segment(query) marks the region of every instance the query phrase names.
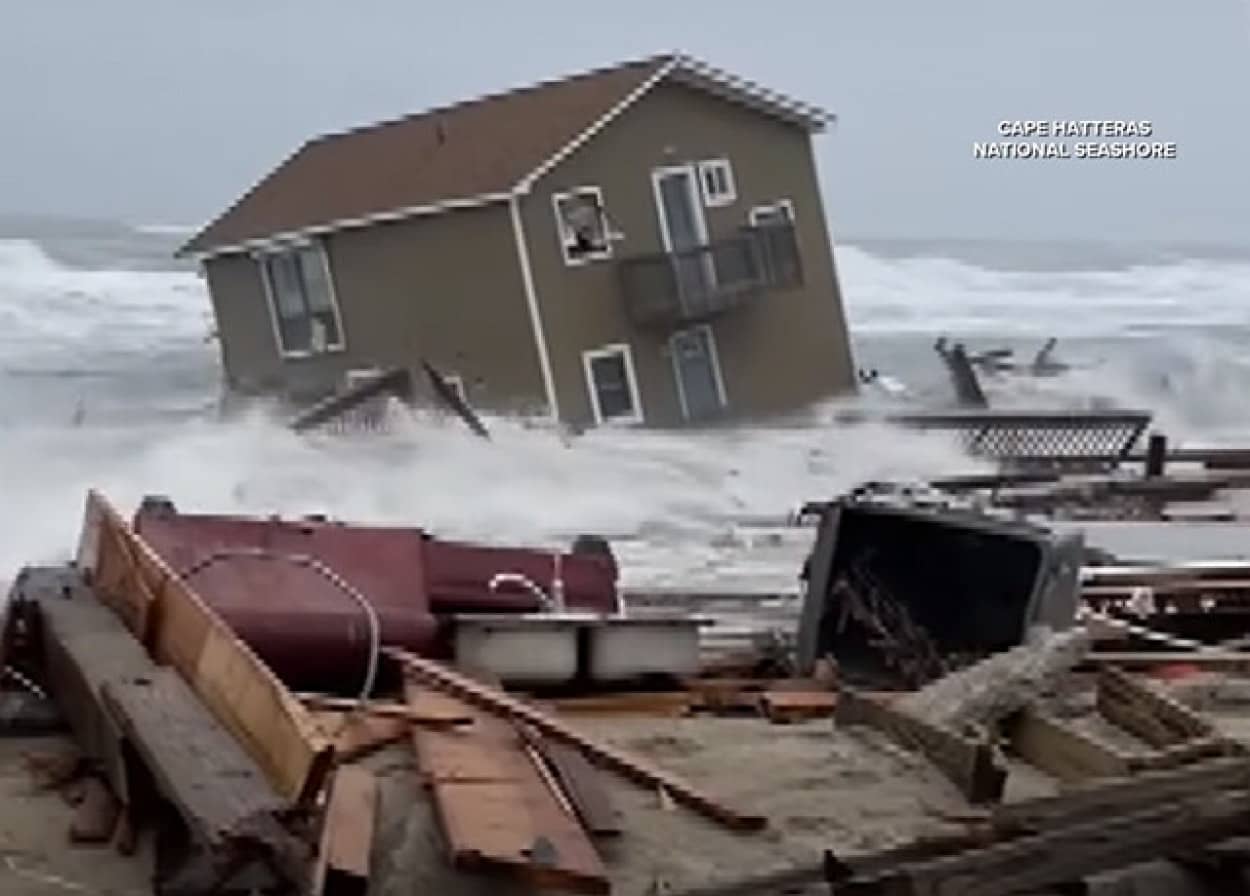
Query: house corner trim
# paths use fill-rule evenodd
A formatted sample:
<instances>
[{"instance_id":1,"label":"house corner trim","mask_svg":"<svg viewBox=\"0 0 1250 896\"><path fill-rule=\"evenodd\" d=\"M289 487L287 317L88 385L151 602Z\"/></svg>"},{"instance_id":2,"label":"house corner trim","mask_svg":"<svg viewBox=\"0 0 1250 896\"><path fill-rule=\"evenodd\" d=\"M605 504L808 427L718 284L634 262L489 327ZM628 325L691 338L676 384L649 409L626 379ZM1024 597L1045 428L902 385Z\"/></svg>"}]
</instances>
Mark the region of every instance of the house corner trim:
<instances>
[{"instance_id":1,"label":"house corner trim","mask_svg":"<svg viewBox=\"0 0 1250 896\"><path fill-rule=\"evenodd\" d=\"M561 417L546 335L536 289L525 230L520 208L520 196L514 193L509 199L509 208L523 287L540 368L549 415L553 422L559 422Z\"/></svg>"}]
</instances>

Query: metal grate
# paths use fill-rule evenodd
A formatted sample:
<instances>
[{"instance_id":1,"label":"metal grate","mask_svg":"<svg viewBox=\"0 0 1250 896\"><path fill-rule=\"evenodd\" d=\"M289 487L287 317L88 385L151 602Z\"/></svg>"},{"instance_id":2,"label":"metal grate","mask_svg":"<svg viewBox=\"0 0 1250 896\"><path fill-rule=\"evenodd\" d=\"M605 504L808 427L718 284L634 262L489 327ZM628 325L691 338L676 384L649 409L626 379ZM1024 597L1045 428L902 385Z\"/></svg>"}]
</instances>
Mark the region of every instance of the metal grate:
<instances>
[{"instance_id":1,"label":"metal grate","mask_svg":"<svg viewBox=\"0 0 1250 896\"><path fill-rule=\"evenodd\" d=\"M1113 466L1125 460L1150 423L1151 413L1138 411L1082 412L1039 412L1017 413L991 412L909 415L892 418L893 422L913 428L950 431L957 434L965 448L973 455L1016 465L1096 464Z\"/></svg>"}]
</instances>

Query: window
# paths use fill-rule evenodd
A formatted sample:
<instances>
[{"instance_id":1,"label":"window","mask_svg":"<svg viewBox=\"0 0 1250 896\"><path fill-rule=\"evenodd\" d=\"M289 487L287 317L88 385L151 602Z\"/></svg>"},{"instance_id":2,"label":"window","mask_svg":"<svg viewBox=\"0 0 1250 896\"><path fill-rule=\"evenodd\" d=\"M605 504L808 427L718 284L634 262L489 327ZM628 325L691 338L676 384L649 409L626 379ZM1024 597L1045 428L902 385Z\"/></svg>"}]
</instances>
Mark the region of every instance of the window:
<instances>
[{"instance_id":1,"label":"window","mask_svg":"<svg viewBox=\"0 0 1250 896\"><path fill-rule=\"evenodd\" d=\"M793 224L795 220L792 201L788 199L782 199L771 204L756 206L750 210L748 218L750 226L766 226L784 224Z\"/></svg>"},{"instance_id":2,"label":"window","mask_svg":"<svg viewBox=\"0 0 1250 896\"><path fill-rule=\"evenodd\" d=\"M716 207L732 204L737 199L732 167L727 159L717 159L700 162L698 166L700 182L705 206Z\"/></svg>"},{"instance_id":3,"label":"window","mask_svg":"<svg viewBox=\"0 0 1250 896\"><path fill-rule=\"evenodd\" d=\"M583 352L583 361L593 415L597 425L607 422L642 423L643 416L630 348L625 344L613 344L594 350Z\"/></svg>"},{"instance_id":4,"label":"window","mask_svg":"<svg viewBox=\"0 0 1250 896\"><path fill-rule=\"evenodd\" d=\"M598 187L587 186L552 195L559 241L566 264L575 265L611 257L610 235L601 191Z\"/></svg>"},{"instance_id":5,"label":"window","mask_svg":"<svg viewBox=\"0 0 1250 896\"><path fill-rule=\"evenodd\" d=\"M317 243L261 256L260 262L273 316L280 353L285 356L300 356L342 349L344 345L342 329L333 291L328 263L322 247Z\"/></svg>"}]
</instances>

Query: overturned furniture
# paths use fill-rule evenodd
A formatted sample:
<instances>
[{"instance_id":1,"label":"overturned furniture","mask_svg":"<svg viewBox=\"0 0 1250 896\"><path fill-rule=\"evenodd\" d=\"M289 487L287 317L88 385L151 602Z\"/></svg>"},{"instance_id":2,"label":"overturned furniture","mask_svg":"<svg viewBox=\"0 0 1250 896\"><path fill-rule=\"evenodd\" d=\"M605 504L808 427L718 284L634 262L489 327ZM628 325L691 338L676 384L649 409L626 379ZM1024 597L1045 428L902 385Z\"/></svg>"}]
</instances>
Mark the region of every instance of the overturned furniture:
<instances>
[{"instance_id":1,"label":"overturned furniture","mask_svg":"<svg viewBox=\"0 0 1250 896\"><path fill-rule=\"evenodd\" d=\"M422 655L449 658L455 654L457 617L489 614L520 618L572 612L598 617L618 614L617 571L613 558L602 550L551 551L466 544L435 539L420 528L350 525L319 519L294 520L180 513L167 498L147 498L135 515L134 529L168 565L189 583L291 687L357 694L372 678L379 643L406 648Z\"/></svg>"},{"instance_id":2,"label":"overturned furniture","mask_svg":"<svg viewBox=\"0 0 1250 896\"><path fill-rule=\"evenodd\" d=\"M1058 540L1041 527L999 520L984 515L915 508L849 499L830 504L823 513L815 544L806 564L804 597L798 633L797 660L799 674L809 675L819 657L832 656L848 675L887 676L914 688L945 673L953 663L1020 645L1030 628L1038 624L1061 630L1071 625L1076 617L1076 588L1084 548L1079 533Z\"/></svg>"}]
</instances>

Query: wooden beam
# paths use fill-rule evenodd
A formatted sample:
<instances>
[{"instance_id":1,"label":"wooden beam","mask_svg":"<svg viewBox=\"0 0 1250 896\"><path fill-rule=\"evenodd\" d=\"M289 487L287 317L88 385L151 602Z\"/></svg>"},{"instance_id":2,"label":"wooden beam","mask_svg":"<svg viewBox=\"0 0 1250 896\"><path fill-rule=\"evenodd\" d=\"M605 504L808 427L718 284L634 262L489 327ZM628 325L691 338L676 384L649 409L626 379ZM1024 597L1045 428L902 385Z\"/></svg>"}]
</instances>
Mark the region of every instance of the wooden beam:
<instances>
[{"instance_id":1,"label":"wooden beam","mask_svg":"<svg viewBox=\"0 0 1250 896\"><path fill-rule=\"evenodd\" d=\"M546 738L524 725L518 727L523 738L548 766L585 830L595 837L614 837L622 834L622 820L600 778L600 773L577 749Z\"/></svg>"},{"instance_id":2,"label":"wooden beam","mask_svg":"<svg viewBox=\"0 0 1250 896\"><path fill-rule=\"evenodd\" d=\"M312 896L364 896L368 891L378 792L378 784L373 772L359 766L343 765L333 775L313 877Z\"/></svg>"},{"instance_id":3,"label":"wooden beam","mask_svg":"<svg viewBox=\"0 0 1250 896\"><path fill-rule=\"evenodd\" d=\"M878 729L907 749L921 753L951 781L970 803L991 803L1001 801L1007 776L1006 768L1000 763L989 741L975 740L932 722L924 720L902 708L898 700L887 703L845 686L839 693L835 718L839 724L866 724Z\"/></svg>"},{"instance_id":4,"label":"wooden beam","mask_svg":"<svg viewBox=\"0 0 1250 896\"><path fill-rule=\"evenodd\" d=\"M1219 737L1219 733L1212 722L1150 685L1115 667L1104 667L1098 677L1096 704L1099 712L1112 722L1157 748L1171 747L1192 740Z\"/></svg>"},{"instance_id":5,"label":"wooden beam","mask_svg":"<svg viewBox=\"0 0 1250 896\"><path fill-rule=\"evenodd\" d=\"M448 731L414 728L412 736L421 771L432 793L453 866L467 871L502 871L533 886L595 895L610 891L606 870L585 833L545 782L537 765L531 760L517 731L508 722L463 703L460 710L475 717L469 728ZM429 712L428 698L432 696L445 703L449 699L409 681L405 693L415 712Z\"/></svg>"},{"instance_id":6,"label":"wooden beam","mask_svg":"<svg viewBox=\"0 0 1250 896\"><path fill-rule=\"evenodd\" d=\"M806 692L785 690L768 690L759 695L758 701L760 712L773 723L787 723L831 716L835 713L837 702L837 694L827 690Z\"/></svg>"},{"instance_id":7,"label":"wooden beam","mask_svg":"<svg viewBox=\"0 0 1250 896\"><path fill-rule=\"evenodd\" d=\"M1062 781L1072 782L1101 777L1117 777L1129 774L1132 768L1133 757L1063 723L1034 707L1026 707L1006 722L1004 726L1013 752L1029 763Z\"/></svg>"},{"instance_id":8,"label":"wooden beam","mask_svg":"<svg viewBox=\"0 0 1250 896\"><path fill-rule=\"evenodd\" d=\"M256 655L183 579L135 532L100 493L88 493L84 526L77 556L78 567L86 571L100 598L118 613L136 637L148 643L158 662L174 666L217 719L234 735L265 772L277 792L288 801L307 804L315 798L332 763L333 745L320 734L310 714Z\"/></svg>"},{"instance_id":9,"label":"wooden beam","mask_svg":"<svg viewBox=\"0 0 1250 896\"><path fill-rule=\"evenodd\" d=\"M450 727L469 724L473 721L470 716L445 713L430 715L421 715L414 712L410 706L394 701L367 701L363 702L350 698L342 698L324 695L301 694L299 699L305 706L317 712L358 715L399 720L418 725L432 727Z\"/></svg>"},{"instance_id":10,"label":"wooden beam","mask_svg":"<svg viewBox=\"0 0 1250 896\"><path fill-rule=\"evenodd\" d=\"M1088 875L1129 866L1163 856L1182 854L1243 832L1250 807L1250 790L1227 793L1204 793L1165 803L1158 803L1126 813L1105 812L1100 819L1061 827L892 869L870 881L851 881L855 894L890 896L957 893L966 896L990 896L1009 893L1032 893L1081 880ZM835 886L831 892L846 892L848 888Z\"/></svg>"},{"instance_id":11,"label":"wooden beam","mask_svg":"<svg viewBox=\"0 0 1250 896\"><path fill-rule=\"evenodd\" d=\"M740 812L728 807L672 774L654 767L615 747L595 741L573 730L559 720L494 688L485 686L453 671L438 663L395 648L387 648L384 652L404 666L409 673L421 682L498 716L529 724L546 736L577 748L592 761L651 789L663 788L678 803L736 830L759 830L767 825L767 819L759 815Z\"/></svg>"}]
</instances>

